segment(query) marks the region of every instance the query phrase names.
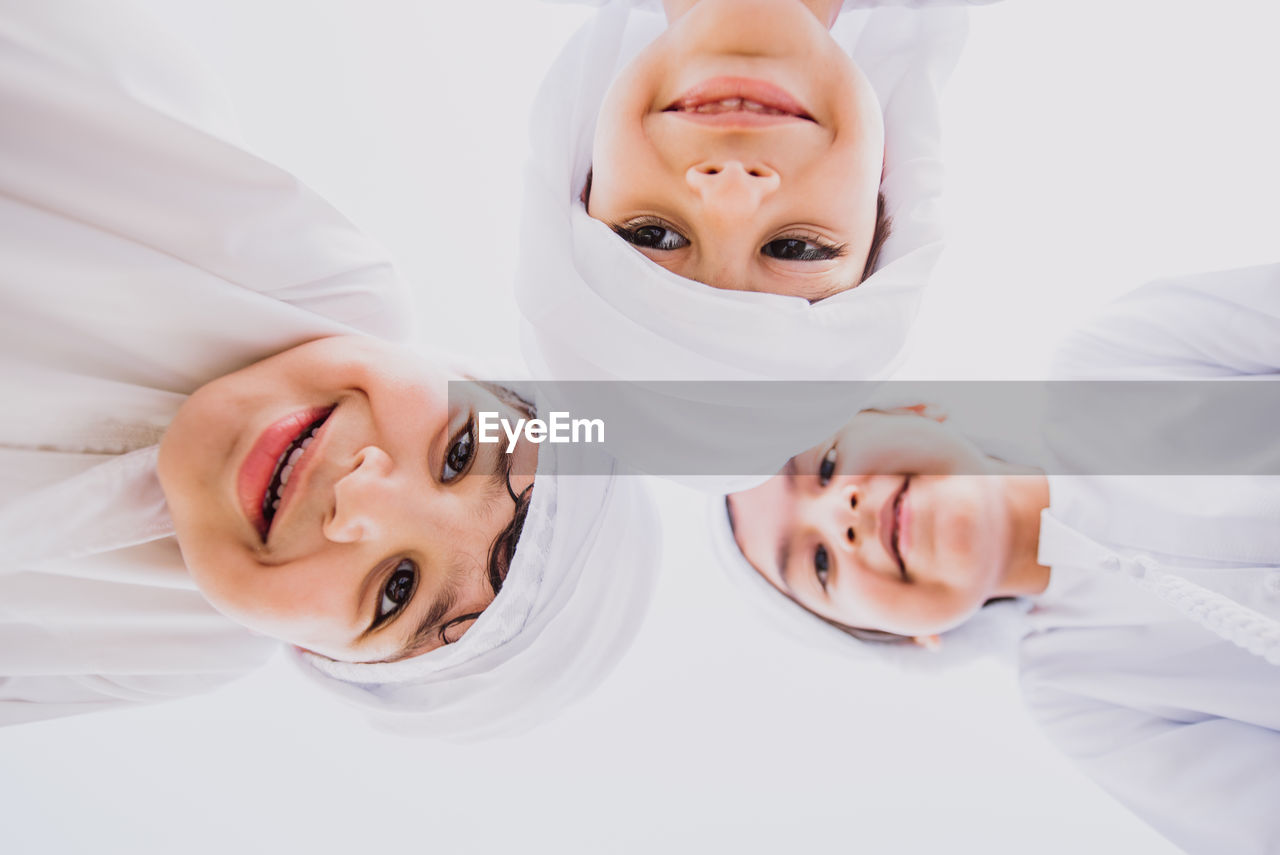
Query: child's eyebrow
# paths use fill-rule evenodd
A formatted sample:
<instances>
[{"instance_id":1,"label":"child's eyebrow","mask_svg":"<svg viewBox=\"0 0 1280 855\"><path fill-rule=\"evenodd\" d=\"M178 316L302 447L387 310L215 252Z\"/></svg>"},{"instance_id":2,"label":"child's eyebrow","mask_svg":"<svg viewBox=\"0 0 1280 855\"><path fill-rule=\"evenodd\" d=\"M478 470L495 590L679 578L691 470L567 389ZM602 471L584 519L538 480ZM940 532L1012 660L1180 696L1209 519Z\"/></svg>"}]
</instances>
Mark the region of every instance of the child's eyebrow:
<instances>
[{"instance_id":1,"label":"child's eyebrow","mask_svg":"<svg viewBox=\"0 0 1280 855\"><path fill-rule=\"evenodd\" d=\"M426 612L418 625L398 653L393 656L390 661L395 661L413 656L430 644L433 635L437 633L442 620L454 607L457 597L457 586L452 582L460 568L455 567L450 570L449 581Z\"/></svg>"},{"instance_id":2,"label":"child's eyebrow","mask_svg":"<svg viewBox=\"0 0 1280 855\"><path fill-rule=\"evenodd\" d=\"M779 541L776 556L779 577L787 594L791 592L791 587L788 576L788 566L791 550L791 539L788 532L784 531Z\"/></svg>"}]
</instances>

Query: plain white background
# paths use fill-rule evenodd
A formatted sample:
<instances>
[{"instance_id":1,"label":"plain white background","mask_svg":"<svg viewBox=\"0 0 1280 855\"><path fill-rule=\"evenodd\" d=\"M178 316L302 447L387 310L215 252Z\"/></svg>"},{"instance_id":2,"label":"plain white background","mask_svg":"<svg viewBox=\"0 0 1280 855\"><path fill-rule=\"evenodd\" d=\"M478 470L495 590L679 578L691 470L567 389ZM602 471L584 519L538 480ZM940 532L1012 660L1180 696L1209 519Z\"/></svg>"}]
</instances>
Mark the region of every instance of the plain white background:
<instances>
[{"instance_id":1,"label":"plain white background","mask_svg":"<svg viewBox=\"0 0 1280 855\"><path fill-rule=\"evenodd\" d=\"M218 693L159 706L0 730L0 849L13 853L631 852L1160 853L1176 851L1058 757L1021 709L1012 671L989 662L941 677L907 676L795 646L762 627L723 578L702 535L703 501L673 486L656 486L666 522L663 574L647 624L626 659L596 694L545 727L512 740L466 747L385 737L308 685L282 661ZM1110 297L1157 276L1274 261L1280 225L1280 133L1274 104L1280 65L1272 42L1280 11L1257 0L1010 2L973 11L970 41L946 97L949 248L918 324L906 372L917 377L1039 377L1054 339ZM589 11L522 0L431 0L146 1L225 78L252 147L305 179L391 249L418 287L423 344L500 365L516 359L516 312L510 297L526 121L536 83L558 48Z\"/></svg>"}]
</instances>

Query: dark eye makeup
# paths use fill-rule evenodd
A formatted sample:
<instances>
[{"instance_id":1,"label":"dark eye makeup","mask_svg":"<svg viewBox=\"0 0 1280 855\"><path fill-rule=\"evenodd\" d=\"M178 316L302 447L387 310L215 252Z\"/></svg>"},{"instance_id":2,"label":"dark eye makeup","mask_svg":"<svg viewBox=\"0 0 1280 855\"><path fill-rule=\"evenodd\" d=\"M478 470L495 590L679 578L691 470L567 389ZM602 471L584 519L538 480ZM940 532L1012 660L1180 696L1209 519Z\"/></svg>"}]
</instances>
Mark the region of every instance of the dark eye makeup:
<instances>
[{"instance_id":1,"label":"dark eye makeup","mask_svg":"<svg viewBox=\"0 0 1280 855\"><path fill-rule=\"evenodd\" d=\"M375 629L393 618L400 613L412 597L418 583L419 569L415 561L406 558L400 560L384 584L380 594L371 629Z\"/></svg>"},{"instance_id":2,"label":"dark eye makeup","mask_svg":"<svg viewBox=\"0 0 1280 855\"><path fill-rule=\"evenodd\" d=\"M475 457L476 438L474 418L470 418L462 430L453 438L444 458L441 475L441 482L447 484L456 481L466 473Z\"/></svg>"},{"instance_id":3,"label":"dark eye makeup","mask_svg":"<svg viewBox=\"0 0 1280 855\"><path fill-rule=\"evenodd\" d=\"M770 241L762 247L761 252L764 256L786 261L799 261L804 262L830 260L844 256L847 250L844 244L833 244L811 238L783 237Z\"/></svg>"},{"instance_id":4,"label":"dark eye makeup","mask_svg":"<svg viewBox=\"0 0 1280 855\"><path fill-rule=\"evenodd\" d=\"M627 223L611 225L612 230L629 243L639 248L667 251L672 251L689 246L689 241L667 222L653 218L646 218Z\"/></svg>"}]
</instances>

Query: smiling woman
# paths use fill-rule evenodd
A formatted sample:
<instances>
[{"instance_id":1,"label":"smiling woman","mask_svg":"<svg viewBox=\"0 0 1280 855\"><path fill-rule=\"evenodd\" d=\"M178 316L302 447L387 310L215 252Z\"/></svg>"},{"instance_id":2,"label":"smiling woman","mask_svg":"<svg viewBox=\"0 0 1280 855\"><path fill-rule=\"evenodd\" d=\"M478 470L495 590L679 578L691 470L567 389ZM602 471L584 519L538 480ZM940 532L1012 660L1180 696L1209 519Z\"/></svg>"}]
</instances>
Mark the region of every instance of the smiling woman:
<instances>
[{"instance_id":1,"label":"smiling woman","mask_svg":"<svg viewBox=\"0 0 1280 855\"><path fill-rule=\"evenodd\" d=\"M592 687L625 649L646 606L658 542L645 489L617 467L598 476L560 478L555 456L523 443L510 456L475 440L479 410L531 418L533 407L508 388L472 382L450 398L447 371L394 341L407 337L405 288L383 252L296 178L238 147L207 80L189 70L174 43L121 12L88 4L8 9L0 18L0 107L8 119L0 136L0 391L19 407L0 426L0 639L0 725L204 692L258 667L284 641L308 674L358 703L398 711L394 727L440 736L524 728Z\"/></svg>"}]
</instances>

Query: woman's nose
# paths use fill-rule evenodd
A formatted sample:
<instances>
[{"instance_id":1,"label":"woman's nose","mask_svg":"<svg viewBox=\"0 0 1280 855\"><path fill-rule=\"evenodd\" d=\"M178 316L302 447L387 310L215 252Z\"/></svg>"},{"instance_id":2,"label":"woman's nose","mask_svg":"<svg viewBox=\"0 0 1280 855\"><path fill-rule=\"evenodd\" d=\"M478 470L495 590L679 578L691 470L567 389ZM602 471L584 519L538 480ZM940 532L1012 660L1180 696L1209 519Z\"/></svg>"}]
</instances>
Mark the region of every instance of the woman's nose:
<instances>
[{"instance_id":1,"label":"woman's nose","mask_svg":"<svg viewBox=\"0 0 1280 855\"><path fill-rule=\"evenodd\" d=\"M333 543L352 543L377 536L380 522L385 517L384 498L390 488L389 481L394 462L387 453L376 446L368 446L357 452L353 469L338 480L334 487L334 502L332 513L326 520L323 527L325 537Z\"/></svg>"},{"instance_id":2,"label":"woman's nose","mask_svg":"<svg viewBox=\"0 0 1280 855\"><path fill-rule=\"evenodd\" d=\"M762 164L748 164L735 160L719 161L707 161L691 167L686 171L686 179L689 185L699 196L705 205L722 213L750 214L760 207L764 200L780 186L780 178L777 172Z\"/></svg>"}]
</instances>

